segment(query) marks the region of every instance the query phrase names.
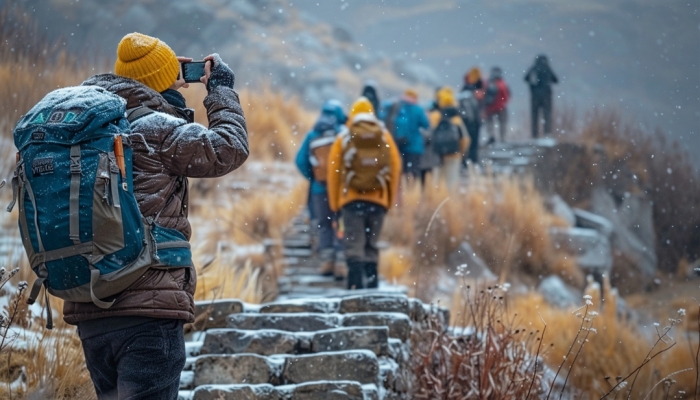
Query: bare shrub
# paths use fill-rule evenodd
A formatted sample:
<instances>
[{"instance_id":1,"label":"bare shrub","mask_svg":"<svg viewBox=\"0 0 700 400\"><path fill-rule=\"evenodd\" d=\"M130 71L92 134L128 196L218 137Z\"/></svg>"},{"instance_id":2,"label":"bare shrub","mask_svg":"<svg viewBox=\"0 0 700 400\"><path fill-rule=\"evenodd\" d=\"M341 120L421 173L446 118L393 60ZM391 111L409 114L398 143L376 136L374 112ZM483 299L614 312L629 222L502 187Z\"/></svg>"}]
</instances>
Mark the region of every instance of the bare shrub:
<instances>
[{"instance_id":1,"label":"bare shrub","mask_svg":"<svg viewBox=\"0 0 700 400\"><path fill-rule=\"evenodd\" d=\"M416 378L409 394L412 399L453 399L458 398L493 399L517 399L536 398L545 391L542 382L543 370L537 368L541 337L541 332L518 328L506 307L505 292L507 288L497 286L471 290L469 286L465 286L464 300L463 329L447 330L436 315L431 315L423 325L415 327L411 337L414 345L411 369Z\"/></svg>"}]
</instances>

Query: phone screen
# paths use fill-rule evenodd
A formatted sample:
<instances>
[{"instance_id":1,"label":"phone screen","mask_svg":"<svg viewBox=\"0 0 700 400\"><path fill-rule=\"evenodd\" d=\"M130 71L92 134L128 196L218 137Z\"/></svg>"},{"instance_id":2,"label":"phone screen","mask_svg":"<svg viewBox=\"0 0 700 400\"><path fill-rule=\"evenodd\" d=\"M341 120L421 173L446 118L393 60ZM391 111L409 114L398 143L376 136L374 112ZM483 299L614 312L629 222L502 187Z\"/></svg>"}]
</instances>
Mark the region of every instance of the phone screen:
<instances>
[{"instance_id":1,"label":"phone screen","mask_svg":"<svg viewBox=\"0 0 700 400\"><path fill-rule=\"evenodd\" d=\"M204 71L205 61L198 61L194 62L182 63L182 72L184 80L188 83L199 82L201 77L204 76Z\"/></svg>"}]
</instances>

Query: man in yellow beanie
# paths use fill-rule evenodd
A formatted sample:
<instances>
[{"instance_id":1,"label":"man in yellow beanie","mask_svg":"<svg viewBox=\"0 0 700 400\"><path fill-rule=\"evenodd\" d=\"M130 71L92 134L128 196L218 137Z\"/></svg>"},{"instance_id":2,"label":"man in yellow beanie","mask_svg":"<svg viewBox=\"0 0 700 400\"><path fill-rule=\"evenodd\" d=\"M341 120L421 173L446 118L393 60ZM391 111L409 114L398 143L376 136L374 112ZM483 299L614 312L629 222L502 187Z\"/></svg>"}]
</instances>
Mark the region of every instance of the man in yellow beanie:
<instances>
[{"instance_id":1,"label":"man in yellow beanie","mask_svg":"<svg viewBox=\"0 0 700 400\"><path fill-rule=\"evenodd\" d=\"M203 102L209 119L209 128L194 122L192 110L186 108L185 98L176 90L189 86L178 77L181 63L192 59L177 56L165 43L156 38L137 33L124 36L118 47L114 74L100 74L87 79L83 84L99 86L125 99L132 132L129 138L133 151L133 188L141 213L158 231L187 242L192 234L188 219L188 177L206 178L222 176L238 168L248 157L249 149L245 120L234 85L234 74L216 53L206 57L205 74L200 80L209 91ZM167 249L158 249L159 260L125 291L107 300L114 302L110 308L102 309L91 303L64 302L64 321L77 326L89 371L99 399L177 399L180 376L186 359L184 341L183 324L194 321L194 294L196 283L196 273L190 257L168 257Z\"/></svg>"}]
</instances>

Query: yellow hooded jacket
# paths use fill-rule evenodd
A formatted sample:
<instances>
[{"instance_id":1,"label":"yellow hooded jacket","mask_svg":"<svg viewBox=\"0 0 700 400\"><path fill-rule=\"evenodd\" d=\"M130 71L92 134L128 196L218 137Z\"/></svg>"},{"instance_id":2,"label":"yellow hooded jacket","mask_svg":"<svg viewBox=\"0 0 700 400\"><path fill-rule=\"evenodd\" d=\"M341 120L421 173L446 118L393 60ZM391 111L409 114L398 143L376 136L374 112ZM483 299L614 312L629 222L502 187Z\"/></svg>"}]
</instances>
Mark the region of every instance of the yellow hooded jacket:
<instances>
[{"instance_id":1,"label":"yellow hooded jacket","mask_svg":"<svg viewBox=\"0 0 700 400\"><path fill-rule=\"evenodd\" d=\"M351 107L348 123L349 130L339 135L330 150L328 161L327 187L330 210L337 212L344 206L353 201L365 201L377 204L387 209L391 208L395 201L399 186L401 171L401 158L393 138L374 114L374 110L368 99L361 97ZM389 181L388 190L381 190L365 193L360 193L350 188L346 188L343 183L343 140L354 128L360 128L360 124L362 129L382 129L383 137L390 149Z\"/></svg>"},{"instance_id":2,"label":"yellow hooded jacket","mask_svg":"<svg viewBox=\"0 0 700 400\"><path fill-rule=\"evenodd\" d=\"M434 129L439 123L442 116L442 109L449 108L456 108L457 104L453 90L447 87L445 87L437 91L437 102L439 109L432 111L429 115L430 129ZM461 117L457 114L449 120L460 129L461 136L460 145L460 153L445 155L446 158L452 158L461 157L469 147L471 141L466 128Z\"/></svg>"}]
</instances>

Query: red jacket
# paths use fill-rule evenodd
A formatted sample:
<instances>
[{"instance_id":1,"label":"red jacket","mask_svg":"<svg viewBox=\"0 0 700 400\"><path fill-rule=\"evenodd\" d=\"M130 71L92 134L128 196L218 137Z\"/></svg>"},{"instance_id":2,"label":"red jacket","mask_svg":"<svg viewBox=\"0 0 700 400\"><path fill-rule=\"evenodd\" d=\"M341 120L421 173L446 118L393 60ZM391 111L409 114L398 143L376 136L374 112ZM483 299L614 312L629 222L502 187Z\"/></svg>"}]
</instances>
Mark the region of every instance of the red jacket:
<instances>
[{"instance_id":1,"label":"red jacket","mask_svg":"<svg viewBox=\"0 0 700 400\"><path fill-rule=\"evenodd\" d=\"M510 97L510 91L507 85L503 79L497 79L488 83L487 90L488 92L490 85L496 85L497 91L495 100L491 104L486 106L485 111L487 115L494 114L499 112L505 109Z\"/></svg>"}]
</instances>

